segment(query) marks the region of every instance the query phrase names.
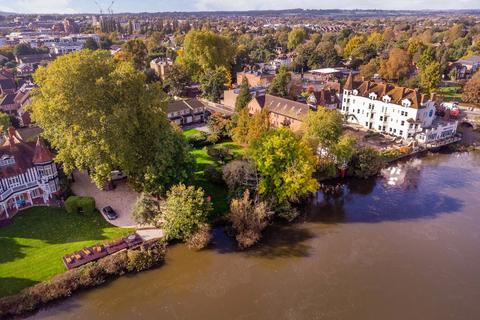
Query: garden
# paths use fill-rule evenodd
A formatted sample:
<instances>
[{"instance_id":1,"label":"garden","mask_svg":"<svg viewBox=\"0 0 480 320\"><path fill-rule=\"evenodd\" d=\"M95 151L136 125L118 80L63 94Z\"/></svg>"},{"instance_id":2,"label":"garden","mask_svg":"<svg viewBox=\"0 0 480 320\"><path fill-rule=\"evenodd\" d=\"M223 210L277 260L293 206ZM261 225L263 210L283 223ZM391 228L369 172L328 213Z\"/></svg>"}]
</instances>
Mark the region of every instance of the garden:
<instances>
[{"instance_id":1,"label":"garden","mask_svg":"<svg viewBox=\"0 0 480 320\"><path fill-rule=\"evenodd\" d=\"M122 237L132 232L132 229L120 228L111 225L96 211L91 212L86 209L82 214L68 213L63 208L45 207L33 207L18 213L12 220L10 225L0 228L0 297L17 293L24 288L31 286L39 282L49 279L55 275L65 271L65 267L61 258L66 254L100 242L104 242Z\"/></svg>"}]
</instances>

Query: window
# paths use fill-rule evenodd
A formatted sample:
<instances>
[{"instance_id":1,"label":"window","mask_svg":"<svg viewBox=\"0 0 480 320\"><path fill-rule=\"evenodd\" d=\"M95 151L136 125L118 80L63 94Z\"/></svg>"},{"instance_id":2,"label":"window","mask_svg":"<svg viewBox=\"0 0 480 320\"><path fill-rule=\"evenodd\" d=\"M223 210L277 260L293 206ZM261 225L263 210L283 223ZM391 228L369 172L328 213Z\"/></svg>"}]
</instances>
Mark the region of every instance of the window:
<instances>
[{"instance_id":1,"label":"window","mask_svg":"<svg viewBox=\"0 0 480 320\"><path fill-rule=\"evenodd\" d=\"M368 127L369 123L368 124L368 120L365 125L366 126Z\"/></svg>"},{"instance_id":2,"label":"window","mask_svg":"<svg viewBox=\"0 0 480 320\"><path fill-rule=\"evenodd\" d=\"M8 183L10 187L15 187L20 185L20 181L19 177L15 176L8 178Z\"/></svg>"},{"instance_id":3,"label":"window","mask_svg":"<svg viewBox=\"0 0 480 320\"><path fill-rule=\"evenodd\" d=\"M408 115L408 113L406 111L405 114L406 118Z\"/></svg>"},{"instance_id":4,"label":"window","mask_svg":"<svg viewBox=\"0 0 480 320\"><path fill-rule=\"evenodd\" d=\"M382 126L379 126L378 128L379 132L382 128Z\"/></svg>"},{"instance_id":5,"label":"window","mask_svg":"<svg viewBox=\"0 0 480 320\"><path fill-rule=\"evenodd\" d=\"M380 116L380 121L383 121L383 116Z\"/></svg>"},{"instance_id":6,"label":"window","mask_svg":"<svg viewBox=\"0 0 480 320\"><path fill-rule=\"evenodd\" d=\"M400 135L403 135L403 131L401 129L399 132Z\"/></svg>"},{"instance_id":7,"label":"window","mask_svg":"<svg viewBox=\"0 0 480 320\"><path fill-rule=\"evenodd\" d=\"M401 121L401 126L404 126L405 122L406 121Z\"/></svg>"}]
</instances>

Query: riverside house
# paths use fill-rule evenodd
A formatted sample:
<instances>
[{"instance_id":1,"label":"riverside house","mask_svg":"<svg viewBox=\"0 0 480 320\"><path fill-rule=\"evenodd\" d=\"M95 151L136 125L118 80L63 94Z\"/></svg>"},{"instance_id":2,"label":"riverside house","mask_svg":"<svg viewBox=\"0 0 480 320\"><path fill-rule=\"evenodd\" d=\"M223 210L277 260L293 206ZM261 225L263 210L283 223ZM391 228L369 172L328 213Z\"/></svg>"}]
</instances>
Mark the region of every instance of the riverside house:
<instances>
[{"instance_id":1,"label":"riverside house","mask_svg":"<svg viewBox=\"0 0 480 320\"><path fill-rule=\"evenodd\" d=\"M59 185L58 172L51 153L46 146L43 140L39 137L36 143L24 142L13 128L9 128L7 136L4 143L0 148L0 220L11 218L18 210L36 205L48 204L52 199L53 195L57 194L59 190Z\"/></svg>"},{"instance_id":2,"label":"riverside house","mask_svg":"<svg viewBox=\"0 0 480 320\"><path fill-rule=\"evenodd\" d=\"M174 101L168 104L167 109L167 115L169 120L181 126L186 125L203 122L206 118L206 107L200 100L196 99L188 99L184 100L180 100Z\"/></svg>"},{"instance_id":3,"label":"riverside house","mask_svg":"<svg viewBox=\"0 0 480 320\"><path fill-rule=\"evenodd\" d=\"M458 121L454 120L449 121L436 118L436 104L434 100L416 90L392 85L384 82L366 81L354 81L351 73L344 86L341 113L345 115L348 122L360 125L366 129L394 136L402 139L404 143L416 142L424 144L442 142L440 141L453 137L456 133Z\"/></svg>"}]
</instances>

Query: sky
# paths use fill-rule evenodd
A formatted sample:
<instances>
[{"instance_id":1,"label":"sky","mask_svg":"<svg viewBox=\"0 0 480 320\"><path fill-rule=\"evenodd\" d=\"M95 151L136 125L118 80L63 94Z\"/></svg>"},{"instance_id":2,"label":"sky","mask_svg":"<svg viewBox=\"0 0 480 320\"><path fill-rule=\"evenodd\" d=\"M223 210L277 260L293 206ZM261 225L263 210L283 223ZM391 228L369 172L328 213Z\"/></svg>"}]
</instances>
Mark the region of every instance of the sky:
<instances>
[{"instance_id":1,"label":"sky","mask_svg":"<svg viewBox=\"0 0 480 320\"><path fill-rule=\"evenodd\" d=\"M416 10L429 9L480 9L480 0L397 0L393 1L377 0L339 0L335 1L327 0L204 0L116 0L112 8L116 12L151 12L174 11L208 11L231 10L253 10L298 8L309 9L410 9ZM99 9L94 0L0 0L0 11L23 13L98 13ZM96 0L105 12L113 0Z\"/></svg>"}]
</instances>

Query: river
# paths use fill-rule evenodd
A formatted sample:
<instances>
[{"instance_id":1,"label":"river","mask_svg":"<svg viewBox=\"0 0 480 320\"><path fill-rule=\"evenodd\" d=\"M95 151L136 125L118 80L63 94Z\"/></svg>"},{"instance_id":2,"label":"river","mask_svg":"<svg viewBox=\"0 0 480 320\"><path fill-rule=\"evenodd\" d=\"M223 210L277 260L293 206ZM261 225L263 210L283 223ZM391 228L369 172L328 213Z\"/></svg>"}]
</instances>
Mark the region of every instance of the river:
<instances>
[{"instance_id":1,"label":"river","mask_svg":"<svg viewBox=\"0 0 480 320\"><path fill-rule=\"evenodd\" d=\"M245 252L236 251L232 242L220 229L216 230L212 248L199 252L190 251L182 245L170 246L164 267L134 275L128 275L99 288L83 292L40 311L31 319L116 319L276 319L410 319L480 319L480 153L456 153L452 154L436 154L398 164L382 172L382 176L371 180L349 181L338 195L325 197L321 194L303 209L303 214L297 223L289 225L275 225L269 228L262 243L256 249Z\"/></svg>"}]
</instances>

